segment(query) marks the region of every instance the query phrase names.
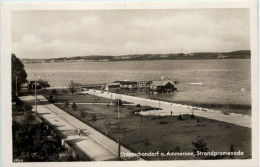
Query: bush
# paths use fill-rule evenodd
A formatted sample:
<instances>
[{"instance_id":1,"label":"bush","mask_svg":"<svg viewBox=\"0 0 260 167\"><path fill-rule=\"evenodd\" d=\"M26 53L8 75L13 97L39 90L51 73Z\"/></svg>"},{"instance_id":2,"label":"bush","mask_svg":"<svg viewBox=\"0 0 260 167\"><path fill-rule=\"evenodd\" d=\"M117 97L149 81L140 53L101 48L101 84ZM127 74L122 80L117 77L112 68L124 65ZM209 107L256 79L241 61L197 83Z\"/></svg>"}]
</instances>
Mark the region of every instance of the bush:
<instances>
[{"instance_id":1,"label":"bush","mask_svg":"<svg viewBox=\"0 0 260 167\"><path fill-rule=\"evenodd\" d=\"M180 147L178 145L174 150L174 152L181 152L180 149Z\"/></svg>"},{"instance_id":2,"label":"bush","mask_svg":"<svg viewBox=\"0 0 260 167\"><path fill-rule=\"evenodd\" d=\"M97 121L97 118L95 114L94 115L93 113L92 118L93 123Z\"/></svg>"},{"instance_id":3,"label":"bush","mask_svg":"<svg viewBox=\"0 0 260 167\"><path fill-rule=\"evenodd\" d=\"M195 142L192 142L192 146L193 145L195 149L193 149L193 151L196 155L197 153L197 151L203 152L207 152L208 150L206 142L205 143L204 139L200 138L200 136L197 137Z\"/></svg>"},{"instance_id":4,"label":"bush","mask_svg":"<svg viewBox=\"0 0 260 167\"><path fill-rule=\"evenodd\" d=\"M133 107L127 107L127 110L133 110Z\"/></svg>"},{"instance_id":5,"label":"bush","mask_svg":"<svg viewBox=\"0 0 260 167\"><path fill-rule=\"evenodd\" d=\"M69 100L65 100L64 105L65 108L68 108L69 106Z\"/></svg>"},{"instance_id":6,"label":"bush","mask_svg":"<svg viewBox=\"0 0 260 167\"><path fill-rule=\"evenodd\" d=\"M47 89L45 88L44 87L41 91L44 95L48 93Z\"/></svg>"},{"instance_id":7,"label":"bush","mask_svg":"<svg viewBox=\"0 0 260 167\"><path fill-rule=\"evenodd\" d=\"M145 146L147 146L151 145L150 139L147 137L146 136L144 142Z\"/></svg>"},{"instance_id":8,"label":"bush","mask_svg":"<svg viewBox=\"0 0 260 167\"><path fill-rule=\"evenodd\" d=\"M57 95L57 93L58 93L56 89L53 89L51 92L52 95Z\"/></svg>"},{"instance_id":9,"label":"bush","mask_svg":"<svg viewBox=\"0 0 260 167\"><path fill-rule=\"evenodd\" d=\"M72 107L72 108L75 112L77 110L77 106L75 102L73 102Z\"/></svg>"},{"instance_id":10,"label":"bush","mask_svg":"<svg viewBox=\"0 0 260 167\"><path fill-rule=\"evenodd\" d=\"M191 117L189 118L194 119L195 117L195 115L193 114L189 116Z\"/></svg>"},{"instance_id":11,"label":"bush","mask_svg":"<svg viewBox=\"0 0 260 167\"><path fill-rule=\"evenodd\" d=\"M159 123L162 124L168 124L169 122L164 120L160 120Z\"/></svg>"},{"instance_id":12,"label":"bush","mask_svg":"<svg viewBox=\"0 0 260 167\"><path fill-rule=\"evenodd\" d=\"M233 145L231 144L230 148L230 152L234 152L235 150ZM230 159L234 159L234 155L230 155Z\"/></svg>"},{"instance_id":13,"label":"bush","mask_svg":"<svg viewBox=\"0 0 260 167\"><path fill-rule=\"evenodd\" d=\"M141 105L139 104L137 104L136 107L141 107Z\"/></svg>"},{"instance_id":14,"label":"bush","mask_svg":"<svg viewBox=\"0 0 260 167\"><path fill-rule=\"evenodd\" d=\"M27 103L24 103L23 108L24 113L25 112L30 111L32 110L32 106Z\"/></svg>"},{"instance_id":15,"label":"bush","mask_svg":"<svg viewBox=\"0 0 260 167\"><path fill-rule=\"evenodd\" d=\"M178 116L178 120L183 120L183 118L181 114Z\"/></svg>"},{"instance_id":16,"label":"bush","mask_svg":"<svg viewBox=\"0 0 260 167\"><path fill-rule=\"evenodd\" d=\"M13 130L13 158L23 159L24 162L47 161L60 161L58 158L59 153L61 152L63 148L62 147L59 142L58 142L54 140L49 140L49 136L52 135L45 127L42 123L23 122L23 124L18 123L14 121L12 126Z\"/></svg>"},{"instance_id":17,"label":"bush","mask_svg":"<svg viewBox=\"0 0 260 167\"><path fill-rule=\"evenodd\" d=\"M54 100L52 95L50 95L49 98L49 102L54 103Z\"/></svg>"},{"instance_id":18,"label":"bush","mask_svg":"<svg viewBox=\"0 0 260 167\"><path fill-rule=\"evenodd\" d=\"M81 111L80 113L82 118L85 118L86 116L86 112L85 111Z\"/></svg>"},{"instance_id":19,"label":"bush","mask_svg":"<svg viewBox=\"0 0 260 167\"><path fill-rule=\"evenodd\" d=\"M63 89L62 92L64 92L64 94L68 94L68 91Z\"/></svg>"}]
</instances>

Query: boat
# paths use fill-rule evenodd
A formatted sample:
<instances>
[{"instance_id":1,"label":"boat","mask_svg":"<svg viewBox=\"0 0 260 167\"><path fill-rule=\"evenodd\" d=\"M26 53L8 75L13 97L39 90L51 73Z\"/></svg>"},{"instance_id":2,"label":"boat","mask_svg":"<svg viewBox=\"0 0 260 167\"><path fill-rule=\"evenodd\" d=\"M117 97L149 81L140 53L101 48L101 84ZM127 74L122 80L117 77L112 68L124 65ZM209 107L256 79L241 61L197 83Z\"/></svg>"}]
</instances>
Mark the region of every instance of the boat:
<instances>
[{"instance_id":1,"label":"boat","mask_svg":"<svg viewBox=\"0 0 260 167\"><path fill-rule=\"evenodd\" d=\"M202 85L204 83L199 82L201 83L189 83L187 84L196 85Z\"/></svg>"},{"instance_id":2,"label":"boat","mask_svg":"<svg viewBox=\"0 0 260 167\"><path fill-rule=\"evenodd\" d=\"M240 88L242 89L240 90L245 92L246 90L246 88Z\"/></svg>"}]
</instances>

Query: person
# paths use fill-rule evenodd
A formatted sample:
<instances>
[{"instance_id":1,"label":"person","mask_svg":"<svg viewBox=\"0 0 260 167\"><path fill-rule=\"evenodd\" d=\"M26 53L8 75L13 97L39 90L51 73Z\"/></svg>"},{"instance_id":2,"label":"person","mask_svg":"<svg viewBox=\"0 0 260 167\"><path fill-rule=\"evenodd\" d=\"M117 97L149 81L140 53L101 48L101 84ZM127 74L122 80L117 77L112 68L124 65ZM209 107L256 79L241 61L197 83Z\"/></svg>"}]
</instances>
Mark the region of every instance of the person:
<instances>
[{"instance_id":1,"label":"person","mask_svg":"<svg viewBox=\"0 0 260 167\"><path fill-rule=\"evenodd\" d=\"M171 110L171 115L172 117L173 113Z\"/></svg>"},{"instance_id":2,"label":"person","mask_svg":"<svg viewBox=\"0 0 260 167\"><path fill-rule=\"evenodd\" d=\"M78 127L78 134L80 137L80 129Z\"/></svg>"}]
</instances>

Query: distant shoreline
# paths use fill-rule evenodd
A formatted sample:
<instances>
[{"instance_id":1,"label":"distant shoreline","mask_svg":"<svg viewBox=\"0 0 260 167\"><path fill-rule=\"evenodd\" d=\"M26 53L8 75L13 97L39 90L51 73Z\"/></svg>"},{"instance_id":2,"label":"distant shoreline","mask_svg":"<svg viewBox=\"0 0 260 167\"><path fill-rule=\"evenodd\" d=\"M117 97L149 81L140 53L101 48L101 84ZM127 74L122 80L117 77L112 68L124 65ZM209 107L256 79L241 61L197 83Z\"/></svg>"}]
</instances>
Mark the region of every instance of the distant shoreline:
<instances>
[{"instance_id":1,"label":"distant shoreline","mask_svg":"<svg viewBox=\"0 0 260 167\"><path fill-rule=\"evenodd\" d=\"M175 53L163 54L136 54L117 56L111 56L93 55L87 56L65 57L55 58L41 59L35 59L25 58L21 59L23 63L45 63L66 62L104 62L125 61L144 61L165 60L198 60L229 59L250 59L251 57L251 51L249 50L238 50L240 51L224 52L199 52L184 54L185 53L181 53L173 54Z\"/></svg>"},{"instance_id":2,"label":"distant shoreline","mask_svg":"<svg viewBox=\"0 0 260 167\"><path fill-rule=\"evenodd\" d=\"M104 63L121 62L142 62L146 61L144 62L159 61L187 61L191 60L195 61L210 60L251 60L251 58L231 58L229 59L174 59L176 60L172 59L168 59L170 60L165 59L161 60L125 60L109 61L65 61L49 62L22 62L25 64L47 64L64 63L68 63L66 64L75 63Z\"/></svg>"}]
</instances>

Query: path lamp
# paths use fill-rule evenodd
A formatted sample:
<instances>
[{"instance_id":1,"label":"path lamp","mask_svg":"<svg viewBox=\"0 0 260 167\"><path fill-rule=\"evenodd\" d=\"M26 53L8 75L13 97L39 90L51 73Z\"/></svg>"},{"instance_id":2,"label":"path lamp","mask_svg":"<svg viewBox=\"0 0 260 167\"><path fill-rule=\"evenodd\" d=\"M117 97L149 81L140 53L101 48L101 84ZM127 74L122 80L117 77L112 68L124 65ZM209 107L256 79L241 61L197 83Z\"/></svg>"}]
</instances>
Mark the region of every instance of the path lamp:
<instances>
[{"instance_id":1,"label":"path lamp","mask_svg":"<svg viewBox=\"0 0 260 167\"><path fill-rule=\"evenodd\" d=\"M35 116L37 116L37 87L38 83L36 79L34 84L35 86ZM39 77L39 76L38 75L38 77Z\"/></svg>"},{"instance_id":2,"label":"path lamp","mask_svg":"<svg viewBox=\"0 0 260 167\"><path fill-rule=\"evenodd\" d=\"M119 94L118 101L118 120L120 118L120 114L119 105L119 100L121 100L121 94L120 96ZM121 101L121 102L122 102L123 101Z\"/></svg>"},{"instance_id":3,"label":"path lamp","mask_svg":"<svg viewBox=\"0 0 260 167\"><path fill-rule=\"evenodd\" d=\"M119 97L118 99L118 120L120 118L120 114L119 107Z\"/></svg>"},{"instance_id":4,"label":"path lamp","mask_svg":"<svg viewBox=\"0 0 260 167\"><path fill-rule=\"evenodd\" d=\"M112 93L110 96L111 104L112 106Z\"/></svg>"},{"instance_id":5,"label":"path lamp","mask_svg":"<svg viewBox=\"0 0 260 167\"><path fill-rule=\"evenodd\" d=\"M35 116L37 116L37 79L34 84L35 86Z\"/></svg>"},{"instance_id":6,"label":"path lamp","mask_svg":"<svg viewBox=\"0 0 260 167\"><path fill-rule=\"evenodd\" d=\"M117 141L118 143L118 157L120 161L121 159L121 149L120 151L121 147L120 149L121 143L120 144L120 139L119 137Z\"/></svg>"}]
</instances>

